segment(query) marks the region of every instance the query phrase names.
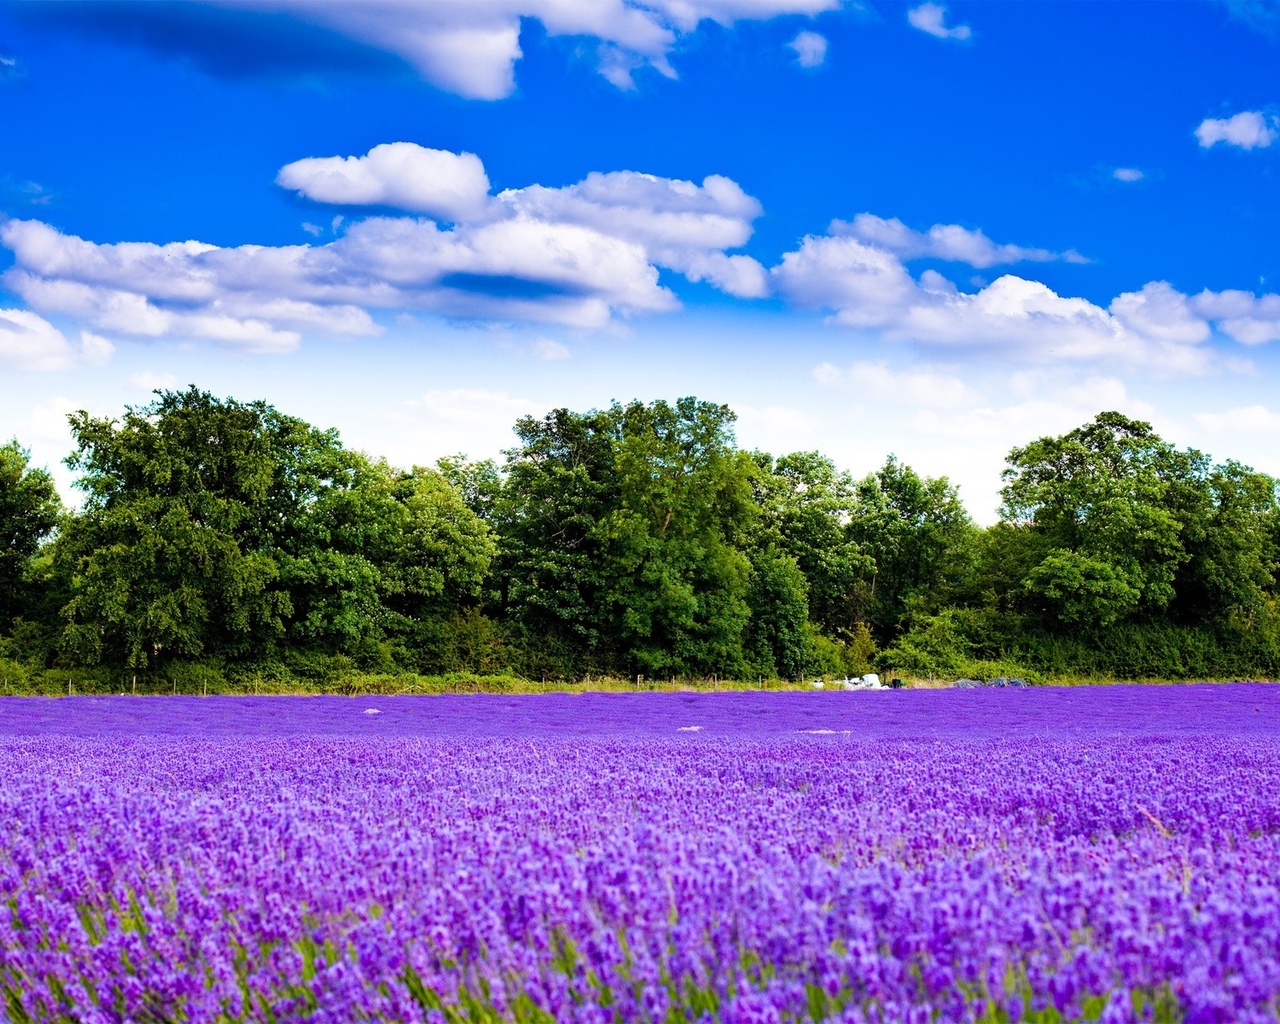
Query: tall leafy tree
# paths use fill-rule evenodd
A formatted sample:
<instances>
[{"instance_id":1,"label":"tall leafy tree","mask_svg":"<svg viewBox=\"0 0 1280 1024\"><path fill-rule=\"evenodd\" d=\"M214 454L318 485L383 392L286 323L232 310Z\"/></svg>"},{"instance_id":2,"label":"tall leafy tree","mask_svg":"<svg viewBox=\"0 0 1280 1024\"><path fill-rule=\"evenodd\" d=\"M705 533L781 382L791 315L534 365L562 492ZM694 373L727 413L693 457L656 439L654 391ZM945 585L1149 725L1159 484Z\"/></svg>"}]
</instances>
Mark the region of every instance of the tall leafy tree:
<instances>
[{"instance_id":1,"label":"tall leafy tree","mask_svg":"<svg viewBox=\"0 0 1280 1024\"><path fill-rule=\"evenodd\" d=\"M607 594L623 646L636 667L654 674L676 671L703 673L739 671L743 665L742 636L750 611L746 600L751 570L745 550L753 531L757 512L750 483L756 470L751 458L737 449L733 433L734 413L726 406L684 397L672 405L659 400L647 406L638 402L612 407L609 414L616 440L618 501L602 524L611 569Z\"/></svg>"},{"instance_id":2,"label":"tall leafy tree","mask_svg":"<svg viewBox=\"0 0 1280 1024\"><path fill-rule=\"evenodd\" d=\"M1190 623L1229 620L1245 625L1266 609L1276 591L1277 539L1272 527L1280 512L1275 479L1232 461L1216 466L1204 476L1203 485L1208 500L1195 503L1196 519L1184 526L1181 537L1189 555L1175 581L1176 595L1172 610L1179 620Z\"/></svg>"},{"instance_id":3,"label":"tall leafy tree","mask_svg":"<svg viewBox=\"0 0 1280 1024\"><path fill-rule=\"evenodd\" d=\"M599 412L581 414L558 408L541 419L525 416L514 425L518 444L506 453L505 480L492 517L501 542L498 569L499 600L517 626L522 628L529 644L549 649L588 669L611 667L617 655L617 645L603 608L609 573L599 526L618 501L614 430L607 414Z\"/></svg>"},{"instance_id":4,"label":"tall leafy tree","mask_svg":"<svg viewBox=\"0 0 1280 1024\"><path fill-rule=\"evenodd\" d=\"M833 461L817 452L796 452L773 460L762 452L755 455L762 471L755 480L762 512L761 548L773 548L795 561L806 582L808 617L830 636L849 634L859 623L861 582L874 572L874 561L863 552L849 529L857 501L855 486L848 473L837 471Z\"/></svg>"},{"instance_id":5,"label":"tall leafy tree","mask_svg":"<svg viewBox=\"0 0 1280 1024\"><path fill-rule=\"evenodd\" d=\"M1205 483L1209 460L1196 451L1179 452L1155 434L1148 423L1132 420L1116 412L1104 412L1089 423L1060 437L1044 437L1011 451L1004 477L1002 517L1027 524L1038 555L1022 587L1032 605L1051 621L1079 626L1105 626L1138 613L1159 613L1172 602L1179 570L1190 557L1183 535L1202 532L1212 511L1212 497Z\"/></svg>"},{"instance_id":6,"label":"tall leafy tree","mask_svg":"<svg viewBox=\"0 0 1280 1024\"><path fill-rule=\"evenodd\" d=\"M880 469L856 484L856 500L848 526L848 534L872 561L869 574L864 575L857 599L861 615L869 620L882 641L891 638L913 599L930 598L935 603L957 585L972 551L977 532L955 489L946 477L924 478L891 455Z\"/></svg>"},{"instance_id":7,"label":"tall leafy tree","mask_svg":"<svg viewBox=\"0 0 1280 1024\"><path fill-rule=\"evenodd\" d=\"M577 666L649 673L732 671L742 664L742 634L749 611L746 600L751 568L744 551L755 511L750 484L754 464L734 444L730 409L688 397L677 402L631 403L582 414L560 409L539 420L527 418L516 423L519 445L508 453L505 481L494 519L500 538L500 570L505 608L533 643L552 646Z\"/></svg>"},{"instance_id":8,"label":"tall leafy tree","mask_svg":"<svg viewBox=\"0 0 1280 1024\"><path fill-rule=\"evenodd\" d=\"M79 412L70 418L77 449L68 460L87 499L58 540L57 557L69 582L64 648L78 660L147 668L175 658L260 659L288 650L347 655L370 664L388 659L387 641L407 631L406 619L432 612L478 587L493 550L485 528L442 475L428 470L405 475L343 447L335 431L318 429L260 402L223 401L194 387L182 392L159 392L155 401L114 421Z\"/></svg>"},{"instance_id":9,"label":"tall leafy tree","mask_svg":"<svg viewBox=\"0 0 1280 1024\"><path fill-rule=\"evenodd\" d=\"M471 460L461 454L438 459L436 469L461 496L466 506L482 520L490 521L496 513L496 506L502 494L503 476L497 464L493 459Z\"/></svg>"},{"instance_id":10,"label":"tall leafy tree","mask_svg":"<svg viewBox=\"0 0 1280 1024\"><path fill-rule=\"evenodd\" d=\"M123 419L95 418L83 410L69 417L77 449L67 460L85 497L84 507L58 538L57 558L70 580L71 599L62 612L68 621L63 647L77 660L143 668L174 658L245 655L261 651L282 634L293 604L279 582L279 568L270 551L277 533L290 527L282 490L299 486L281 466L277 450L295 428L261 404L223 403L193 388L185 392L163 392L149 407L127 409Z\"/></svg>"},{"instance_id":11,"label":"tall leafy tree","mask_svg":"<svg viewBox=\"0 0 1280 1024\"><path fill-rule=\"evenodd\" d=\"M746 599L750 615L744 634L743 651L748 671L772 677L795 678L806 672L813 659L813 639L810 634L809 617L809 584L795 557L781 553L773 546L755 552L751 562L750 585Z\"/></svg>"},{"instance_id":12,"label":"tall leafy tree","mask_svg":"<svg viewBox=\"0 0 1280 1024\"><path fill-rule=\"evenodd\" d=\"M29 593L27 570L30 561L58 524L61 505L53 480L46 470L30 467L29 453L14 440L0 447L0 630L27 607L35 595Z\"/></svg>"},{"instance_id":13,"label":"tall leafy tree","mask_svg":"<svg viewBox=\"0 0 1280 1024\"><path fill-rule=\"evenodd\" d=\"M379 558L384 588L391 604L407 619L439 618L477 603L497 550L488 525L467 505L466 497L440 471L416 466L411 472L393 475L391 495L399 508L387 511L393 523L387 549Z\"/></svg>"}]
</instances>

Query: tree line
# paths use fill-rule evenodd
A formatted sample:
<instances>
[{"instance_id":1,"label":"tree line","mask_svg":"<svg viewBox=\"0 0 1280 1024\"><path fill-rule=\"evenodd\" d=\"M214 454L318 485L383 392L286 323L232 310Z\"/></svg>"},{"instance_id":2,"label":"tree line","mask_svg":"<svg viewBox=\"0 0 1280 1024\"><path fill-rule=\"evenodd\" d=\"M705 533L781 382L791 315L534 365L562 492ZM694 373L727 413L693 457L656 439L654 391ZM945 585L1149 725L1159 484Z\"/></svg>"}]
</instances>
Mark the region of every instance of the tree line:
<instances>
[{"instance_id":1,"label":"tree line","mask_svg":"<svg viewBox=\"0 0 1280 1024\"><path fill-rule=\"evenodd\" d=\"M13 666L93 668L109 676L160 677L197 666L229 676L251 673L306 680L342 672L499 673L562 679L588 676L783 678L882 671L938 676L1065 673L1168 677L1275 676L1280 670L1280 613L1277 602L1280 514L1275 480L1250 468L1170 446L1146 424L1110 411L1059 437L1043 437L1009 451L998 523L977 527L948 479L923 477L891 455L876 472L856 480L817 451L775 456L737 447L730 408L692 398L521 418L502 461L454 457L406 470L344 447L338 435L261 403L222 399L191 386L109 419L78 412L70 417L79 508L63 507L48 471L34 466L17 440L0 448L0 659Z\"/></svg>"}]
</instances>

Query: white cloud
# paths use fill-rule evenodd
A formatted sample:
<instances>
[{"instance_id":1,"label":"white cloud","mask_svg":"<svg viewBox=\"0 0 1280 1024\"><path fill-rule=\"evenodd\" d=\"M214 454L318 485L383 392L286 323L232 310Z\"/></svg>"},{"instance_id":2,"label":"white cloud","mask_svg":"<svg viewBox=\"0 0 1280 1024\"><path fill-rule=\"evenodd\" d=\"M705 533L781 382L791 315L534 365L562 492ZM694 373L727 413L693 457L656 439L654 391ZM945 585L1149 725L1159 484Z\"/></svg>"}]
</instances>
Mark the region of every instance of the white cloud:
<instances>
[{"instance_id":1,"label":"white cloud","mask_svg":"<svg viewBox=\"0 0 1280 1024\"><path fill-rule=\"evenodd\" d=\"M862 214L851 223L833 222L830 235L807 237L769 273L778 293L798 306L830 310L830 322L874 333L887 340L990 351L1025 362L1103 360L1137 365L1162 375L1205 372L1215 365L1231 371L1240 367L1218 357L1207 344L1216 333L1249 346L1280 340L1280 295L1232 291L1185 294L1158 280L1116 297L1105 309L1085 299L1059 295L1043 283L1009 274L967 293L933 269L914 279L902 260L927 255L956 258L980 266L996 259L1043 258L1054 254L993 244L981 233L945 226L920 234L897 222Z\"/></svg>"},{"instance_id":2,"label":"white cloud","mask_svg":"<svg viewBox=\"0 0 1280 1024\"><path fill-rule=\"evenodd\" d=\"M1009 386L1008 393L1018 400L1006 402L972 402L961 408L949 410L920 409L910 416L911 425L920 434L945 440L949 443L990 446L1023 443L1036 437L1059 434L1089 421L1102 409L1118 409L1129 415L1150 419L1153 411L1150 405L1132 396L1123 381L1113 377L1089 374L1080 378L1056 379L1041 377L1024 383L1024 393L1018 397L1014 386Z\"/></svg>"},{"instance_id":3,"label":"white cloud","mask_svg":"<svg viewBox=\"0 0 1280 1024\"><path fill-rule=\"evenodd\" d=\"M1209 148L1220 142L1246 150L1269 147L1277 137L1277 119L1257 111L1244 111L1225 119L1206 118L1194 131L1201 148Z\"/></svg>"},{"instance_id":4,"label":"white cloud","mask_svg":"<svg viewBox=\"0 0 1280 1024\"><path fill-rule=\"evenodd\" d=\"M632 91L636 89L634 72L646 66L646 60L639 55L608 44L602 44L598 50L598 73L621 91ZM666 77L671 78L676 77L674 69L664 61L657 63L658 71Z\"/></svg>"},{"instance_id":5,"label":"white cloud","mask_svg":"<svg viewBox=\"0 0 1280 1024\"><path fill-rule=\"evenodd\" d=\"M787 14L813 14L839 6L840 0L565 0L486 0L479 2L407 3L396 0L363 0L359 3L335 3L324 0L277 0L263 9L288 11L297 19L331 29L365 44L398 55L436 86L469 98L492 100L508 96L515 88L515 63L522 55L519 42L521 18L538 19L549 36L579 36L599 40L601 73L617 86L630 88L632 71L647 64L674 78L668 57L681 35L692 33L704 19L728 25L739 19L763 20ZM217 0L230 6L234 0Z\"/></svg>"},{"instance_id":6,"label":"white cloud","mask_svg":"<svg viewBox=\"0 0 1280 1024\"><path fill-rule=\"evenodd\" d=\"M101 365L109 361L115 350L115 345L107 338L83 330L80 335L81 341L81 357L84 362L93 365Z\"/></svg>"},{"instance_id":7,"label":"white cloud","mask_svg":"<svg viewBox=\"0 0 1280 1024\"><path fill-rule=\"evenodd\" d=\"M816 366L812 374L821 386L849 391L867 401L898 404L905 403L914 408L924 407L940 409L955 408L973 400L973 395L963 381L954 376L924 367L908 370L892 370L886 361L858 361L843 369L829 362Z\"/></svg>"},{"instance_id":8,"label":"white cloud","mask_svg":"<svg viewBox=\"0 0 1280 1024\"><path fill-rule=\"evenodd\" d=\"M1197 413L1195 419L1203 426L1216 433L1269 434L1280 432L1280 413L1274 412L1262 405L1252 405L1230 409L1219 413Z\"/></svg>"},{"instance_id":9,"label":"white cloud","mask_svg":"<svg viewBox=\"0 0 1280 1024\"><path fill-rule=\"evenodd\" d=\"M833 220L827 232L832 235L855 238L907 260L926 257L966 263L977 268L1027 261L1045 261L1088 262L1073 250L1059 254L1045 249L993 243L981 230L970 230L957 225L934 224L927 232L914 231L897 218L886 219L867 213L860 213L851 221Z\"/></svg>"},{"instance_id":10,"label":"white cloud","mask_svg":"<svg viewBox=\"0 0 1280 1024\"><path fill-rule=\"evenodd\" d=\"M1191 298L1191 304L1200 315L1215 321L1222 332L1241 344L1254 345L1280 340L1280 295L1272 293L1261 295L1239 290L1216 292L1206 290Z\"/></svg>"},{"instance_id":11,"label":"white cloud","mask_svg":"<svg viewBox=\"0 0 1280 1024\"><path fill-rule=\"evenodd\" d=\"M569 359L571 355L570 351L564 344L548 338L537 338L532 345L532 349L536 358L543 361L560 361Z\"/></svg>"},{"instance_id":12,"label":"white cloud","mask_svg":"<svg viewBox=\"0 0 1280 1024\"><path fill-rule=\"evenodd\" d=\"M427 391L419 398L376 412L375 416L393 428L385 454L394 463L404 465L429 463L443 456L460 453L483 457L512 446L516 441L511 427L521 416L545 414L546 404L498 390L471 388L441 388Z\"/></svg>"},{"instance_id":13,"label":"white cloud","mask_svg":"<svg viewBox=\"0 0 1280 1024\"><path fill-rule=\"evenodd\" d=\"M951 281L931 270L914 279L894 253L847 235L807 236L797 250L787 253L770 273L779 292L796 305L830 310L833 323L873 332L883 339L998 352L1004 357L1025 361L1110 360L1139 365L1163 374L1204 372L1211 363L1211 352L1203 344L1212 335L1199 298L1192 300L1159 282L1117 297L1108 311L1084 299L1060 296L1043 283L1007 274L973 293L961 292Z\"/></svg>"},{"instance_id":14,"label":"white cloud","mask_svg":"<svg viewBox=\"0 0 1280 1024\"><path fill-rule=\"evenodd\" d=\"M86 331L81 333L78 346L68 340L59 329L39 315L24 309L0 309L0 367L22 371L54 371L66 369L78 363L99 365L109 360L114 350L113 344L105 338Z\"/></svg>"},{"instance_id":15,"label":"white cloud","mask_svg":"<svg viewBox=\"0 0 1280 1024\"><path fill-rule=\"evenodd\" d=\"M308 158L289 163L278 172L276 183L315 201L332 204L384 205L410 212L423 213L452 223L482 218L489 201L490 184L480 159L472 153L458 154L401 142L377 145L364 156Z\"/></svg>"},{"instance_id":16,"label":"white cloud","mask_svg":"<svg viewBox=\"0 0 1280 1024\"><path fill-rule=\"evenodd\" d=\"M1113 300L1109 307L1110 311L1124 326L1145 337L1178 345L1184 344L1193 345L1209 340L1211 332L1209 324L1196 313L1187 297L1165 282L1150 282L1137 292L1125 293Z\"/></svg>"},{"instance_id":17,"label":"white cloud","mask_svg":"<svg viewBox=\"0 0 1280 1024\"><path fill-rule=\"evenodd\" d=\"M760 203L732 180L718 175L707 176L701 184L628 171L590 174L583 182L561 188L549 188L537 185L501 192L497 202L516 214L548 222L577 224L642 245L650 262L680 272L693 281L707 280L728 293L741 297L759 297L767 293L766 273L758 261L743 255L727 255L724 250L742 247L752 234L752 223L763 212Z\"/></svg>"},{"instance_id":18,"label":"white cloud","mask_svg":"<svg viewBox=\"0 0 1280 1024\"><path fill-rule=\"evenodd\" d=\"M947 10L945 6L931 2L925 2L917 7L909 10L907 16L909 22L912 26L937 38L961 41L969 39L973 32L967 24L948 28L945 23Z\"/></svg>"},{"instance_id":19,"label":"white cloud","mask_svg":"<svg viewBox=\"0 0 1280 1024\"><path fill-rule=\"evenodd\" d=\"M1145 175L1143 171L1137 168L1127 167L1116 167L1112 173L1112 177L1116 180L1126 183L1133 183L1144 179Z\"/></svg>"},{"instance_id":20,"label":"white cloud","mask_svg":"<svg viewBox=\"0 0 1280 1024\"><path fill-rule=\"evenodd\" d=\"M893 312L909 306L918 290L916 283L898 258L888 252L847 237L825 237L805 236L798 250L784 254L782 262L771 270L775 283L786 298L799 306L837 309L844 322L853 326L884 327L893 317Z\"/></svg>"},{"instance_id":21,"label":"white cloud","mask_svg":"<svg viewBox=\"0 0 1280 1024\"><path fill-rule=\"evenodd\" d=\"M796 37L786 45L797 54L797 61L801 67L810 68L821 66L825 62L828 45L827 39L819 33L806 30L798 33Z\"/></svg>"},{"instance_id":22,"label":"white cloud","mask_svg":"<svg viewBox=\"0 0 1280 1024\"><path fill-rule=\"evenodd\" d=\"M177 378L172 374L165 372L141 371L130 375L128 379L133 386L148 392L174 389L178 383Z\"/></svg>"},{"instance_id":23,"label":"white cloud","mask_svg":"<svg viewBox=\"0 0 1280 1024\"><path fill-rule=\"evenodd\" d=\"M737 423L739 436L745 433L752 435L753 442L776 448L778 442L797 437L809 437L820 432L822 425L820 419L808 411L790 406L776 404L757 406L746 403L735 403L733 407L738 418Z\"/></svg>"},{"instance_id":24,"label":"white cloud","mask_svg":"<svg viewBox=\"0 0 1280 1024\"><path fill-rule=\"evenodd\" d=\"M761 204L728 178L711 174L700 184L632 172L594 173L579 183L557 189L536 185L491 196L480 159L403 143L377 147L365 156L297 161L281 170L279 182L319 201L400 206L454 220L452 229L414 216L377 216L349 223L333 220L344 232L326 244L222 248L199 242L96 244L37 221L0 222L0 240L14 251L15 262L2 280L36 310L73 316L96 329L137 336L203 339L250 351L290 351L306 332L358 336L380 332L370 311L429 311L449 316L599 327L616 317L677 309L676 297L658 282L660 266L744 298L767 294L767 273L753 257L727 252L748 241Z\"/></svg>"},{"instance_id":25,"label":"white cloud","mask_svg":"<svg viewBox=\"0 0 1280 1024\"><path fill-rule=\"evenodd\" d=\"M378 217L355 223L341 238L322 246L216 248L189 243L164 246L142 243L99 245L59 233L40 222L10 222L0 229L0 237L15 253L16 263L3 277L7 286L35 308L77 316L100 328L139 336L205 339L252 351L289 351L298 345L301 329L331 335L363 335L379 331L365 308L433 311L456 316L555 322L594 327L607 322L613 312L661 311L677 306L638 245L577 226L517 218L450 232L427 220Z\"/></svg>"},{"instance_id":26,"label":"white cloud","mask_svg":"<svg viewBox=\"0 0 1280 1024\"><path fill-rule=\"evenodd\" d=\"M38 315L22 309L0 309L0 364L10 369L44 371L64 369L74 361L74 348L58 329Z\"/></svg>"},{"instance_id":27,"label":"white cloud","mask_svg":"<svg viewBox=\"0 0 1280 1024\"><path fill-rule=\"evenodd\" d=\"M482 425L499 418L507 427L521 416L532 414L537 404L525 398L513 397L505 392L482 389L457 388L429 390L419 399L406 402L405 407L425 414L434 420L470 425Z\"/></svg>"},{"instance_id":28,"label":"white cloud","mask_svg":"<svg viewBox=\"0 0 1280 1024\"><path fill-rule=\"evenodd\" d=\"M67 417L82 407L64 396L58 396L35 406L27 421L23 436L51 445L56 445L63 451L71 447L71 434Z\"/></svg>"}]
</instances>

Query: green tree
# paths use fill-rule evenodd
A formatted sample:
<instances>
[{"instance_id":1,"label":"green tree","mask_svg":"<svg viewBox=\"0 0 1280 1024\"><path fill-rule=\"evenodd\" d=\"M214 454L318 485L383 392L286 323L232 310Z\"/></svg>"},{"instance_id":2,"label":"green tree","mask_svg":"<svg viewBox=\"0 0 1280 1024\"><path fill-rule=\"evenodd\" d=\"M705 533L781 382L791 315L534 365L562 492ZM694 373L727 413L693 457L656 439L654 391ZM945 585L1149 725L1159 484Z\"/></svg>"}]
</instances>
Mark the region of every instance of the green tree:
<instances>
[{"instance_id":1,"label":"green tree","mask_svg":"<svg viewBox=\"0 0 1280 1024\"><path fill-rule=\"evenodd\" d=\"M750 611L746 598L752 569L746 552L758 515L751 484L756 465L736 447L733 433L734 413L726 406L684 397L673 405L663 401L612 406L609 413L616 444L618 502L602 523L610 572L606 595L623 649L634 668L655 675L676 672L701 674L741 672L743 665L742 637Z\"/></svg>"},{"instance_id":2,"label":"green tree","mask_svg":"<svg viewBox=\"0 0 1280 1024\"><path fill-rule=\"evenodd\" d=\"M68 460L87 496L82 513L70 519L55 547L55 558L69 584L63 650L78 661L147 669L178 658L256 661L286 654L342 655L364 664L389 666L391 640L412 633L415 617L448 614L460 600L477 592L494 551L487 530L443 476L429 469L404 474L343 447L335 431L318 429L264 404L219 399L193 387L183 392L157 392L156 401L117 420L76 413L70 418L77 449Z\"/></svg>"},{"instance_id":3,"label":"green tree","mask_svg":"<svg viewBox=\"0 0 1280 1024\"><path fill-rule=\"evenodd\" d=\"M609 579L599 525L618 502L613 430L607 414L599 412L581 414L558 408L541 419L523 417L514 427L519 444L507 452L503 489L494 507L494 522L500 544L496 573L500 604L523 635L527 646L552 659L554 671L574 666L596 670L615 666L617 645L602 605Z\"/></svg>"},{"instance_id":4,"label":"green tree","mask_svg":"<svg viewBox=\"0 0 1280 1024\"><path fill-rule=\"evenodd\" d=\"M1179 570L1190 557L1182 538L1187 526L1200 527L1212 511L1211 493L1205 483L1207 459L1196 451L1179 452L1156 435L1148 424L1113 412L1104 412L1089 423L1060 437L1045 437L1010 452L1004 478L1002 518L1027 525L1037 549L1036 563L1022 585L1031 607L1051 622L1080 626L1105 626L1136 614L1161 612L1172 602Z\"/></svg>"},{"instance_id":5,"label":"green tree","mask_svg":"<svg viewBox=\"0 0 1280 1024\"><path fill-rule=\"evenodd\" d=\"M387 625L387 632L398 637L397 661L428 671L477 670L488 663L477 653L480 647L497 643L496 630L480 611L479 604L497 550L493 535L486 523L468 507L463 495L440 471L416 466L410 473L393 473L392 495L397 506L384 512L389 518L387 550L379 557L380 587L383 602L394 617Z\"/></svg>"},{"instance_id":6,"label":"green tree","mask_svg":"<svg viewBox=\"0 0 1280 1024\"><path fill-rule=\"evenodd\" d=\"M753 531L752 462L734 446L730 409L687 397L676 402L632 403L582 414L560 409L539 420L524 418L515 425L520 444L507 453L505 480L494 518L499 537L499 576L503 606L529 644L554 652L570 670L611 670L651 674L730 672L742 666L742 634L749 612L746 598L752 568L744 550Z\"/></svg>"},{"instance_id":7,"label":"green tree","mask_svg":"<svg viewBox=\"0 0 1280 1024\"><path fill-rule=\"evenodd\" d=\"M61 513L61 504L52 478L46 470L30 467L29 453L14 440L0 447L0 629L4 628L17 616L29 608L36 596L31 592L28 569L31 560L56 527Z\"/></svg>"},{"instance_id":8,"label":"green tree","mask_svg":"<svg viewBox=\"0 0 1280 1024\"><path fill-rule=\"evenodd\" d=\"M805 577L809 618L829 636L851 636L858 623L860 583L874 572L874 561L863 553L848 528L856 505L855 486L847 473L837 471L833 461L817 452L797 452L774 459L761 452L754 456L762 472L756 477L757 499L762 508L760 548L774 548L793 559Z\"/></svg>"},{"instance_id":9,"label":"green tree","mask_svg":"<svg viewBox=\"0 0 1280 1024\"><path fill-rule=\"evenodd\" d=\"M77 449L67 460L86 496L82 512L70 520L58 540L55 559L68 577L71 597L63 612L68 622L63 649L78 661L144 668L169 659L244 655L260 652L282 634L293 605L279 583L279 567L267 550L271 532L283 527L280 466L273 450L295 427L278 419L266 406L223 403L193 388L185 392L165 392L143 409L128 408L122 421L93 417L83 410L69 417Z\"/></svg>"},{"instance_id":10,"label":"green tree","mask_svg":"<svg viewBox=\"0 0 1280 1024\"><path fill-rule=\"evenodd\" d=\"M1280 512L1275 479L1232 461L1214 467L1204 479L1209 501L1196 504L1200 515L1189 527L1185 522L1181 537L1189 555L1175 582L1176 596L1172 611L1179 620L1190 623L1229 619L1246 624L1265 611L1276 590L1277 539L1272 527Z\"/></svg>"},{"instance_id":11,"label":"green tree","mask_svg":"<svg viewBox=\"0 0 1280 1024\"><path fill-rule=\"evenodd\" d=\"M502 494L503 480L501 472L495 461L488 459L470 461L465 455L459 454L438 459L435 468L459 493L467 507L481 519L489 522L495 514L496 506Z\"/></svg>"},{"instance_id":12,"label":"green tree","mask_svg":"<svg viewBox=\"0 0 1280 1024\"><path fill-rule=\"evenodd\" d=\"M872 561L869 574L864 576L856 597L859 618L867 618L882 641L891 640L913 601L925 600L936 611L938 605L947 603L969 570L978 534L954 487L946 478L923 478L891 455L880 469L856 484L856 499L848 526L848 535Z\"/></svg>"},{"instance_id":13,"label":"green tree","mask_svg":"<svg viewBox=\"0 0 1280 1024\"><path fill-rule=\"evenodd\" d=\"M466 498L439 470L415 467L410 473L395 474L391 494L403 512L397 516L398 537L394 533L388 551L382 558L385 576L395 576L388 589L403 598L402 613L413 618L452 613L475 602L481 594L497 549L489 527L468 505Z\"/></svg>"},{"instance_id":14,"label":"green tree","mask_svg":"<svg viewBox=\"0 0 1280 1024\"><path fill-rule=\"evenodd\" d=\"M795 558L770 548L753 557L747 603L751 613L744 639L744 652L749 670L759 675L794 679L806 672L814 657L814 643L809 624L808 583Z\"/></svg>"}]
</instances>

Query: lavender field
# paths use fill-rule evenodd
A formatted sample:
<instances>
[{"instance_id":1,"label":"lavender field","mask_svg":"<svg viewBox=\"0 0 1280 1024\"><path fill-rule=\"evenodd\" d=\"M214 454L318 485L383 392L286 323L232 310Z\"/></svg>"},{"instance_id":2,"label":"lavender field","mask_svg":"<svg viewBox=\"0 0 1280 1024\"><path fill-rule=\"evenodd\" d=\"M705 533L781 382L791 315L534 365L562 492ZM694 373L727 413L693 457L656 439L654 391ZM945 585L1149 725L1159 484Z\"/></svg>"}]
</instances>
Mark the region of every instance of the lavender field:
<instances>
[{"instance_id":1,"label":"lavender field","mask_svg":"<svg viewBox=\"0 0 1280 1024\"><path fill-rule=\"evenodd\" d=\"M1212 686L861 693L575 695L417 698L89 698L0 701L0 890L0 976L8 1021L144 1022L557 1021L1280 1021L1280 686Z\"/></svg>"}]
</instances>

